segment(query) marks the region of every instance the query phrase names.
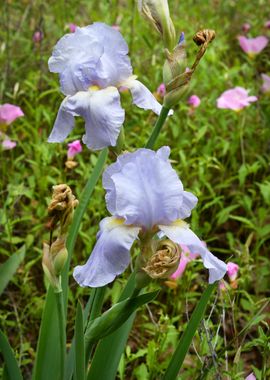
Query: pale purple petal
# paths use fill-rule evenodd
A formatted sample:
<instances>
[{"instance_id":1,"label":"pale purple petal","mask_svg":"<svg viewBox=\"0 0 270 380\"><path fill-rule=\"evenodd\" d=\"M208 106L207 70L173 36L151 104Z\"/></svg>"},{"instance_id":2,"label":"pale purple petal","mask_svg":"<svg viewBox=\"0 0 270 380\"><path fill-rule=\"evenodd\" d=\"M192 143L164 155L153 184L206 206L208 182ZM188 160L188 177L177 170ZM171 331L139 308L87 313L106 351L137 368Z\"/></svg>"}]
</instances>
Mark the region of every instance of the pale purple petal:
<instances>
[{"instance_id":1,"label":"pale purple petal","mask_svg":"<svg viewBox=\"0 0 270 380\"><path fill-rule=\"evenodd\" d=\"M261 74L262 80L263 78L263 83L261 87L261 91L265 93L269 93L270 91L270 76L269 76L265 74Z\"/></svg>"},{"instance_id":2,"label":"pale purple petal","mask_svg":"<svg viewBox=\"0 0 270 380\"><path fill-rule=\"evenodd\" d=\"M117 275L121 274L127 267L130 261L130 255L129 251L134 241L137 237L139 232L139 227L125 226L122 221L113 217L109 217L102 220L100 224L100 230L97 237L98 237L96 244L86 264L82 266L77 266L74 270L73 276L80 286L99 287L103 286L113 281Z\"/></svg>"},{"instance_id":3,"label":"pale purple petal","mask_svg":"<svg viewBox=\"0 0 270 380\"><path fill-rule=\"evenodd\" d=\"M52 143L65 141L63 140L67 137L74 127L74 122L75 124L74 118L77 114L71 111L67 108L68 101L68 97L63 100L63 101L60 106L54 125L53 129L48 139L48 142Z\"/></svg>"},{"instance_id":4,"label":"pale purple petal","mask_svg":"<svg viewBox=\"0 0 270 380\"><path fill-rule=\"evenodd\" d=\"M0 105L0 124L10 125L8 124L10 124L18 118L24 116L24 114L20 107L11 104L5 103L7 104Z\"/></svg>"},{"instance_id":5,"label":"pale purple petal","mask_svg":"<svg viewBox=\"0 0 270 380\"><path fill-rule=\"evenodd\" d=\"M62 92L67 95L73 95L79 91L83 91L94 85L103 88L113 85L116 86L132 74L132 69L128 55L128 48L126 43L121 34L111 27L101 23L95 23L91 25L83 28L77 27L74 33L68 34L62 37L55 46L52 56L49 60L49 65L50 71L59 73Z\"/></svg>"},{"instance_id":6,"label":"pale purple petal","mask_svg":"<svg viewBox=\"0 0 270 380\"><path fill-rule=\"evenodd\" d=\"M2 141L2 146L3 150L11 150L15 148L17 144L15 141L12 141L8 139L6 139Z\"/></svg>"},{"instance_id":7,"label":"pale purple petal","mask_svg":"<svg viewBox=\"0 0 270 380\"><path fill-rule=\"evenodd\" d=\"M121 86L128 87L131 92L133 99L133 103L139 107L140 108L147 110L151 110L158 115L159 115L162 107L157 101L153 94L139 81L133 78L136 78L134 77L130 77L129 79L124 82L121 83Z\"/></svg>"},{"instance_id":8,"label":"pale purple petal","mask_svg":"<svg viewBox=\"0 0 270 380\"><path fill-rule=\"evenodd\" d=\"M107 192L106 196L107 208L114 215L125 218L126 224L133 224L149 228L160 223L165 224L169 223L183 216L190 215L191 208L195 206L197 198L191 194L184 191L183 186L174 169L172 168L168 158L169 148L165 146L156 152L148 149L140 149L133 153L129 153L119 156L116 162L108 167L105 171L103 177L103 185Z\"/></svg>"},{"instance_id":9,"label":"pale purple petal","mask_svg":"<svg viewBox=\"0 0 270 380\"><path fill-rule=\"evenodd\" d=\"M255 55L259 53L265 48L268 43L268 38L264 36L259 36L255 38L248 38L244 36L239 36L238 38L240 46L244 52L250 55Z\"/></svg>"},{"instance_id":10,"label":"pale purple petal","mask_svg":"<svg viewBox=\"0 0 270 380\"><path fill-rule=\"evenodd\" d=\"M83 137L83 141L89 149L97 150L109 146L115 146L119 134L124 120L124 111L121 107L120 100L120 96L116 88L112 87L109 87L105 89L97 91L91 91L79 92L72 96L67 97L60 108L54 128L49 138L48 142L58 142L63 141L71 130L74 123L73 116L82 116L85 121L85 125L86 133Z\"/></svg>"},{"instance_id":11,"label":"pale purple petal","mask_svg":"<svg viewBox=\"0 0 270 380\"><path fill-rule=\"evenodd\" d=\"M251 102L253 102L257 101L257 97L255 96L250 96L248 95L249 91L241 87L235 87L235 88L227 90L221 94L221 95L217 100L217 107L223 109L231 109L237 111L242 109L247 106L249 106Z\"/></svg>"},{"instance_id":12,"label":"pale purple petal","mask_svg":"<svg viewBox=\"0 0 270 380\"><path fill-rule=\"evenodd\" d=\"M185 222L182 221L176 222L169 225L159 225L160 230L170 239L176 243L180 244L184 244L188 247L191 252L197 252L201 257L203 261L204 266L209 270L209 282L210 284L221 279L225 275L227 268L226 264L222 261L217 258L208 250L197 236L190 230Z\"/></svg>"}]
</instances>

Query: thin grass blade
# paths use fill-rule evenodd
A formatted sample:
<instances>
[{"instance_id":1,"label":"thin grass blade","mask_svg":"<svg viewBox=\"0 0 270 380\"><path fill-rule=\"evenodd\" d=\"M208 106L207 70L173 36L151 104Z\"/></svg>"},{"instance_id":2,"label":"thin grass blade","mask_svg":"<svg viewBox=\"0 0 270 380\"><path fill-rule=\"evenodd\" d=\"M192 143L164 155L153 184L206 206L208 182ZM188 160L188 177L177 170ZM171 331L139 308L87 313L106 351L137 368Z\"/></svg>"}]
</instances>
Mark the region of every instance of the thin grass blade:
<instances>
[{"instance_id":1,"label":"thin grass blade","mask_svg":"<svg viewBox=\"0 0 270 380\"><path fill-rule=\"evenodd\" d=\"M5 375L8 380L23 380L22 374L21 373L17 362L12 349L6 337L2 331L0 329L0 350L3 356L5 364Z\"/></svg>"},{"instance_id":2,"label":"thin grass blade","mask_svg":"<svg viewBox=\"0 0 270 380\"><path fill-rule=\"evenodd\" d=\"M75 325L75 380L85 380L85 355L84 334L84 322L82 306L81 306L80 302L78 302L77 307Z\"/></svg>"},{"instance_id":3,"label":"thin grass blade","mask_svg":"<svg viewBox=\"0 0 270 380\"><path fill-rule=\"evenodd\" d=\"M182 365L193 338L197 330L205 312L207 305L212 293L216 286L216 284L210 284L204 292L199 302L195 308L186 329L182 335L175 351L167 369L163 377L163 380L175 380L177 377Z\"/></svg>"},{"instance_id":4,"label":"thin grass blade","mask_svg":"<svg viewBox=\"0 0 270 380\"><path fill-rule=\"evenodd\" d=\"M0 295L1 295L5 288L16 272L19 266L23 260L25 256L25 246L22 246L19 250L11 255L0 267Z\"/></svg>"}]
</instances>

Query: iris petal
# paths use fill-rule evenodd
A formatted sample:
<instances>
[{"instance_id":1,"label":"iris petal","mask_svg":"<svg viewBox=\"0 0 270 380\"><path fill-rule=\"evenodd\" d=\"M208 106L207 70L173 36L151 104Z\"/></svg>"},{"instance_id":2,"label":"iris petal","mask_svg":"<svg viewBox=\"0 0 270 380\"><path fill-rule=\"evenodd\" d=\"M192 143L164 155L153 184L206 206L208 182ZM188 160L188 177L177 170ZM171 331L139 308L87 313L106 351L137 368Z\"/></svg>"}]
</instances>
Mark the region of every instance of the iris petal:
<instances>
[{"instance_id":1,"label":"iris petal","mask_svg":"<svg viewBox=\"0 0 270 380\"><path fill-rule=\"evenodd\" d=\"M107 192L106 196L107 208L114 215L124 218L126 224L132 224L150 228L158 224L168 224L184 215L190 214L190 207L194 207L196 197L183 191L183 186L174 169L172 168L168 158L169 151L169 147L164 147L156 152L146 149L140 149L133 153L128 153L118 157L117 162L109 166L104 173L103 178L103 185Z\"/></svg>"},{"instance_id":2,"label":"iris petal","mask_svg":"<svg viewBox=\"0 0 270 380\"><path fill-rule=\"evenodd\" d=\"M169 225L159 225L160 230L170 239L176 243L180 244L184 244L188 247L191 252L195 252L199 254L203 261L204 266L209 270L209 282L210 284L223 278L226 272L227 268L226 264L213 255L203 244L197 236L190 230L185 222L181 221L177 221Z\"/></svg>"},{"instance_id":3,"label":"iris petal","mask_svg":"<svg viewBox=\"0 0 270 380\"><path fill-rule=\"evenodd\" d=\"M62 104L53 130L49 139L50 142L59 142L64 140L67 136L71 129L71 120L74 121L72 115L76 116L80 115L84 118L85 122L86 133L83 137L83 141L87 146L89 148L94 150L101 149L108 146L115 146L119 134L123 123L125 114L120 103L120 96L116 88L112 87L109 87L105 89L97 91L81 91L72 96L67 97ZM67 125L64 123L67 121Z\"/></svg>"},{"instance_id":4,"label":"iris petal","mask_svg":"<svg viewBox=\"0 0 270 380\"><path fill-rule=\"evenodd\" d=\"M121 86L126 87L129 89L132 95L133 99L133 103L139 107L140 108L147 110L151 110L158 115L159 115L162 107L157 101L153 94L148 90L148 88L139 81L135 79L137 77L133 76L121 83Z\"/></svg>"},{"instance_id":5,"label":"iris petal","mask_svg":"<svg viewBox=\"0 0 270 380\"><path fill-rule=\"evenodd\" d=\"M68 103L68 98L65 98L61 104L55 121L53 129L48 139L48 142L61 142L65 140L65 139L72 130L74 127L74 117L76 114L66 109L67 101Z\"/></svg>"},{"instance_id":6,"label":"iris petal","mask_svg":"<svg viewBox=\"0 0 270 380\"><path fill-rule=\"evenodd\" d=\"M137 237L140 229L137 227L123 225L123 221L113 217L109 217L102 220L100 224L100 230L98 234L98 239L90 257L84 266L77 266L74 270L73 276L80 286L99 287L103 286L113 281L117 275L121 274L127 267L130 261L130 256L129 251L134 241Z\"/></svg>"}]
</instances>

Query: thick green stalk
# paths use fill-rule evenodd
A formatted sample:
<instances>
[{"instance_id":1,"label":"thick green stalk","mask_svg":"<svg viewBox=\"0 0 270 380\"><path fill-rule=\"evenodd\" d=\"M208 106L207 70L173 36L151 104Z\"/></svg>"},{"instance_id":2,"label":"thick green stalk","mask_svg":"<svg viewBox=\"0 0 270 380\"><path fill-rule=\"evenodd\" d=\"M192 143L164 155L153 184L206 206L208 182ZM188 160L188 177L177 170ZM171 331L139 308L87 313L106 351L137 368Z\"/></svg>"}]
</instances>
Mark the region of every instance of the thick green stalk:
<instances>
[{"instance_id":1,"label":"thick green stalk","mask_svg":"<svg viewBox=\"0 0 270 380\"><path fill-rule=\"evenodd\" d=\"M205 312L205 310L212 293L216 286L216 283L210 284L204 292L199 302L195 308L186 329L182 335L175 351L167 369L162 380L175 380L177 377L182 365L193 338L197 330Z\"/></svg>"},{"instance_id":2,"label":"thick green stalk","mask_svg":"<svg viewBox=\"0 0 270 380\"><path fill-rule=\"evenodd\" d=\"M146 147L144 148L153 149L154 145L164 124L169 113L170 109L163 106L161 110L161 112L159 116L150 137L145 146Z\"/></svg>"},{"instance_id":3,"label":"thick green stalk","mask_svg":"<svg viewBox=\"0 0 270 380\"><path fill-rule=\"evenodd\" d=\"M66 324L64 306L63 293L62 291L60 292L55 293L57 307L58 319L59 328L60 348L60 371L59 380L62 380L64 377L65 364L66 348Z\"/></svg>"}]
</instances>

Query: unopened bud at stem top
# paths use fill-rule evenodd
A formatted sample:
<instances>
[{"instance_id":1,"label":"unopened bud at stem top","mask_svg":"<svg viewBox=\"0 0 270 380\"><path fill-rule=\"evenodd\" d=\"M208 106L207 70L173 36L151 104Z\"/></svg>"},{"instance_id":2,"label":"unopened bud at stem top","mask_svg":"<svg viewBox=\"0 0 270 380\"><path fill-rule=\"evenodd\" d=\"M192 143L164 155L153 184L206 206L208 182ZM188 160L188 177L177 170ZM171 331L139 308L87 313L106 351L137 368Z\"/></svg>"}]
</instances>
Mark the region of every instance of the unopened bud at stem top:
<instances>
[{"instance_id":1,"label":"unopened bud at stem top","mask_svg":"<svg viewBox=\"0 0 270 380\"><path fill-rule=\"evenodd\" d=\"M167 0L138 0L138 6L139 10L152 24L155 28L162 36L164 43L164 47L172 51L176 44L176 35L174 26L170 16L169 8Z\"/></svg>"}]
</instances>

